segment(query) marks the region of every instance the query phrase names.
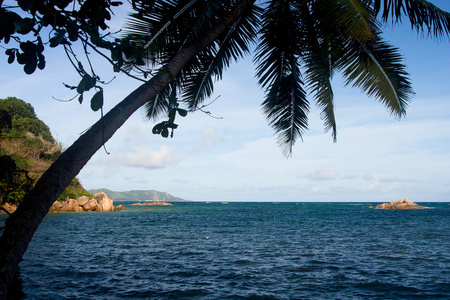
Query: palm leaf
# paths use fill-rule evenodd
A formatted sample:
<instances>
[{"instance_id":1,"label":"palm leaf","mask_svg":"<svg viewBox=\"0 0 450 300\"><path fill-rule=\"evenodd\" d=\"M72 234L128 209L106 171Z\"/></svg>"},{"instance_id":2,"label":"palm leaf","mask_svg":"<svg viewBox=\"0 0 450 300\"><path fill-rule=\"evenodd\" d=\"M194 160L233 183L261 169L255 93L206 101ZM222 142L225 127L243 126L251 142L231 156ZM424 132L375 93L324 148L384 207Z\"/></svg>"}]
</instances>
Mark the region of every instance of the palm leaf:
<instances>
[{"instance_id":1,"label":"palm leaf","mask_svg":"<svg viewBox=\"0 0 450 300\"><path fill-rule=\"evenodd\" d=\"M331 130L333 141L337 141L337 127L334 106L334 96L331 81L333 74L333 62L330 53L330 49L331 41L329 35L330 32L335 32L336 26L329 26L330 18L322 13L333 11L333 9L325 9L322 2L317 6L308 6L303 3L299 10L305 22L306 50L303 54L303 59L305 62L305 81L309 89L312 93L315 101L321 110L321 117L324 122L325 132ZM314 14L320 16L320 18L313 18ZM370 31L372 30L364 30L363 33ZM366 38L364 35L362 38Z\"/></svg>"},{"instance_id":2,"label":"palm leaf","mask_svg":"<svg viewBox=\"0 0 450 300\"><path fill-rule=\"evenodd\" d=\"M339 63L343 70L343 74L346 79L346 84L351 84L355 87L360 88L370 96L374 97L381 101L393 115L400 117L405 116L408 103L413 94L411 83L408 78L409 74L405 70L405 66L401 63L402 59L397 48L391 46L379 38L368 42L364 45L353 42L348 45L348 50Z\"/></svg>"},{"instance_id":3,"label":"palm leaf","mask_svg":"<svg viewBox=\"0 0 450 300\"><path fill-rule=\"evenodd\" d=\"M370 0L369 2L374 8L377 14L381 13L383 21L386 22L390 19L394 22L401 22L404 14L409 20L412 28L417 30L419 32L426 32L428 34L438 38L443 38L450 35L450 13L443 11L428 1L424 0Z\"/></svg>"},{"instance_id":4,"label":"palm leaf","mask_svg":"<svg viewBox=\"0 0 450 300\"><path fill-rule=\"evenodd\" d=\"M249 43L254 42L257 32L255 26L258 24L260 11L257 7L254 7L233 24L228 32L219 38L214 49L210 48L200 53L199 58L200 61L198 70L186 77L184 85L183 101L187 102L190 109L194 110L208 97L210 97L213 91L213 82L222 78L223 71L229 66L231 61L236 61L249 52Z\"/></svg>"},{"instance_id":5,"label":"palm leaf","mask_svg":"<svg viewBox=\"0 0 450 300\"><path fill-rule=\"evenodd\" d=\"M307 114L309 110L309 106L304 89L298 62L298 58L301 53L303 37L300 29L301 23L295 7L286 2L278 1L271 1L264 13L261 31L261 37L254 60L257 64L256 75L261 86L266 88L266 95L262 107L265 116L277 135L278 144L282 149L283 155L291 156L293 146L298 138L300 138L307 127Z\"/></svg>"}]
</instances>

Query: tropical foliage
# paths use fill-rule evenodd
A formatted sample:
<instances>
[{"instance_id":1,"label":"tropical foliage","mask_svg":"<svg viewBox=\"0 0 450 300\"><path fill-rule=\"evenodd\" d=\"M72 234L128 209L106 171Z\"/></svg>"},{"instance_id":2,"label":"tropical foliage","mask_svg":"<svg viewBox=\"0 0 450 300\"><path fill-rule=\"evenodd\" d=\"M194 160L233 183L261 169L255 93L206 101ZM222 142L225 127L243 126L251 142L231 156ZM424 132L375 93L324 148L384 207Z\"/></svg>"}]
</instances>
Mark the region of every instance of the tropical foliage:
<instances>
[{"instance_id":1,"label":"tropical foliage","mask_svg":"<svg viewBox=\"0 0 450 300\"><path fill-rule=\"evenodd\" d=\"M308 113L312 100L322 111L321 115L326 131L330 131L334 141L337 136L337 124L334 111L335 101L332 85L333 74L339 72L347 85L358 88L385 105L390 113L398 117L405 116L407 106L414 93L399 50L383 39L381 27L382 23L401 21L404 14L408 17L412 27L420 31L440 37L448 35L450 28L450 15L425 1L340 1L318 0L288 1L273 0L255 4L250 8L222 35L198 54L195 60L191 60L164 90L146 104L148 118L158 118L173 111L172 99L177 98L191 111L201 109L205 99L212 95L214 81L220 79L224 71L232 61L240 59L253 49L257 80L266 93L262 103L263 112L278 137L278 142L286 156L291 155L293 145L308 127ZM129 40L146 51L143 55L146 61L153 66L160 66L170 61L184 44L191 42L217 24L235 2L213 1L149 1L136 4L137 13L132 14L126 26Z\"/></svg>"},{"instance_id":2,"label":"tropical foliage","mask_svg":"<svg viewBox=\"0 0 450 300\"><path fill-rule=\"evenodd\" d=\"M20 99L13 97L9 97L5 99L0 99L0 110L5 121L0 124L0 203L7 202L21 202L24 197L36 181L49 166L57 159L61 152L62 148L57 144L48 127L44 122L37 118L33 107L28 103ZM82 187L77 178L74 178L71 183L59 196L58 200L63 200L67 197L76 198L85 195L92 198L92 194L87 191Z\"/></svg>"}]
</instances>

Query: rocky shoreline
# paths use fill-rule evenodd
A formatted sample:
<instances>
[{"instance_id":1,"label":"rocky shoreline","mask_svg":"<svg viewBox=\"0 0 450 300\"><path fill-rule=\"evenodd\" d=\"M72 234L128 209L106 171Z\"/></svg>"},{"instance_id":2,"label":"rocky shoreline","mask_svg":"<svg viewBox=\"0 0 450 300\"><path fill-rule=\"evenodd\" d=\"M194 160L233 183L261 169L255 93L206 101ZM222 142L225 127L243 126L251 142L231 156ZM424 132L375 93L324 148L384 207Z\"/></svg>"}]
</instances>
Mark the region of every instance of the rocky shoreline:
<instances>
[{"instance_id":1,"label":"rocky shoreline","mask_svg":"<svg viewBox=\"0 0 450 300\"><path fill-rule=\"evenodd\" d=\"M100 189L90 200L87 196L83 196L77 199L69 198L63 201L55 201L48 212L79 212L102 211L111 211L127 209L122 205L115 207L111 198L102 191ZM7 203L3 205L3 209L10 213L14 212L18 208L19 203Z\"/></svg>"},{"instance_id":2,"label":"rocky shoreline","mask_svg":"<svg viewBox=\"0 0 450 300\"><path fill-rule=\"evenodd\" d=\"M145 206L152 205L169 206L173 206L173 204L166 202L159 201L155 201L153 202L148 202L140 203L140 202L132 204L134 206Z\"/></svg>"}]
</instances>

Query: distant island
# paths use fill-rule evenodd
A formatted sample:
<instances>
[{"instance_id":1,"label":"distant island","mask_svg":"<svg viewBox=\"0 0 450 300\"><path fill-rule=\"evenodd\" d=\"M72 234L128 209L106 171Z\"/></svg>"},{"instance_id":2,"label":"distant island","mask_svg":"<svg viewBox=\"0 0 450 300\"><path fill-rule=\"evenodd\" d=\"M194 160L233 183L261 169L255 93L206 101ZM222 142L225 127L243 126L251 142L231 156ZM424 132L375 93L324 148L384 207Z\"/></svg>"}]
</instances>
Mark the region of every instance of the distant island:
<instances>
[{"instance_id":1,"label":"distant island","mask_svg":"<svg viewBox=\"0 0 450 300\"><path fill-rule=\"evenodd\" d=\"M94 189L88 190L92 193L96 193L98 190L102 190L105 193L112 199L115 201L140 202L150 201L161 202L193 202L188 200L187 200L171 195L166 192L162 192L153 190L143 190L119 191L114 191L108 189L103 188L99 189Z\"/></svg>"}]
</instances>

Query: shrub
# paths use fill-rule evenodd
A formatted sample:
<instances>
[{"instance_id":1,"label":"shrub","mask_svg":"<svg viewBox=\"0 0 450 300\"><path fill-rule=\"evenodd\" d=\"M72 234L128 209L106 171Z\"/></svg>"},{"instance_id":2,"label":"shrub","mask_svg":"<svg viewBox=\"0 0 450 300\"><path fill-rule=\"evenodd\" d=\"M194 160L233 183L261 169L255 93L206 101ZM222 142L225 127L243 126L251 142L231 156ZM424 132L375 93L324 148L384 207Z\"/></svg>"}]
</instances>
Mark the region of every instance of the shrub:
<instances>
[{"instance_id":1,"label":"shrub","mask_svg":"<svg viewBox=\"0 0 450 300\"><path fill-rule=\"evenodd\" d=\"M37 148L40 149L44 147L44 145L40 138L30 138L28 139L26 139L26 143L27 147L33 148Z\"/></svg>"}]
</instances>

